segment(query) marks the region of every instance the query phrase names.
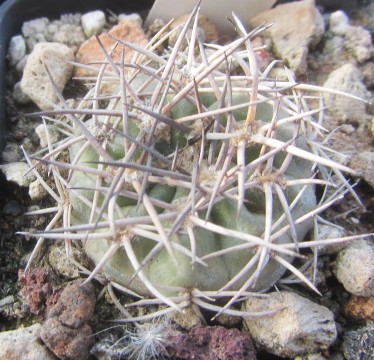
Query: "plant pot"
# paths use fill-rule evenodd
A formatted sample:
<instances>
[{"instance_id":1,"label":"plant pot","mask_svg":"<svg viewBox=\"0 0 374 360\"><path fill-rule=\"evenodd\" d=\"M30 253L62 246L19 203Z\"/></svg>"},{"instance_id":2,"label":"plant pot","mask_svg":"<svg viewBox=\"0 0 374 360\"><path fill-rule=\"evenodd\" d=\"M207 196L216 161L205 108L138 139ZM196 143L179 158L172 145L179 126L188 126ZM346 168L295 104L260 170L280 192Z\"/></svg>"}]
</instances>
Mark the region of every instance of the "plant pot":
<instances>
[{"instance_id":1,"label":"plant pot","mask_svg":"<svg viewBox=\"0 0 374 360\"><path fill-rule=\"evenodd\" d=\"M54 0L6 0L0 7L0 152L5 144L6 118L6 106L5 102L6 88L5 76L7 69L6 58L9 42L11 37L19 33L22 25L25 21L40 17L57 18L62 14L67 13L87 12L93 10L100 9L113 11L115 13L125 13L137 12L144 16L154 2L150 0L123 1L109 0L100 0L84 1L66 0L62 2Z\"/></svg>"}]
</instances>

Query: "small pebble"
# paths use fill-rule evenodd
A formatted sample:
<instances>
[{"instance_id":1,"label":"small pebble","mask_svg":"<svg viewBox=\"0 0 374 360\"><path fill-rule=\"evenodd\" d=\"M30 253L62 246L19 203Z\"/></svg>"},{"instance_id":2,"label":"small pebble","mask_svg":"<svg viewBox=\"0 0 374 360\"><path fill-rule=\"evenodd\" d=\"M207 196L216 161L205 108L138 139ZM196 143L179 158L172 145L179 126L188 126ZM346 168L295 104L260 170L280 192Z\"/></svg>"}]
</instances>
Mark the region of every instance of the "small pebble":
<instances>
[{"instance_id":1,"label":"small pebble","mask_svg":"<svg viewBox=\"0 0 374 360\"><path fill-rule=\"evenodd\" d=\"M353 64L347 63L331 72L323 85L325 87L344 92L364 99L368 98L370 94L363 83L361 74L357 67ZM324 91L325 106L330 107L329 111L341 115L345 116L350 119L356 119L359 121L366 117L366 106L364 102L342 96L335 95Z\"/></svg>"},{"instance_id":2,"label":"small pebble","mask_svg":"<svg viewBox=\"0 0 374 360\"><path fill-rule=\"evenodd\" d=\"M96 11L92 11L82 15L81 19L81 23L84 33L86 36L88 38L102 31L105 25L106 21L105 15L103 11L97 10Z\"/></svg>"},{"instance_id":3,"label":"small pebble","mask_svg":"<svg viewBox=\"0 0 374 360\"><path fill-rule=\"evenodd\" d=\"M10 65L15 66L26 54L26 43L22 35L16 35L11 38L8 50L8 60L9 58Z\"/></svg>"},{"instance_id":4,"label":"small pebble","mask_svg":"<svg viewBox=\"0 0 374 360\"><path fill-rule=\"evenodd\" d=\"M329 24L329 31L336 35L343 36L345 35L350 25L348 16L341 10L339 10L334 12L330 15Z\"/></svg>"},{"instance_id":5,"label":"small pebble","mask_svg":"<svg viewBox=\"0 0 374 360\"><path fill-rule=\"evenodd\" d=\"M23 36L28 37L37 33L43 33L46 29L49 23L48 19L44 17L45 18L39 18L24 22L22 26L22 32Z\"/></svg>"},{"instance_id":6,"label":"small pebble","mask_svg":"<svg viewBox=\"0 0 374 360\"><path fill-rule=\"evenodd\" d=\"M19 146L16 144L8 143L5 147L1 155L1 158L3 162L7 163L16 162L20 161L23 155L21 150Z\"/></svg>"},{"instance_id":7,"label":"small pebble","mask_svg":"<svg viewBox=\"0 0 374 360\"><path fill-rule=\"evenodd\" d=\"M344 334L343 341L343 352L346 360L373 360L374 338L374 322L369 321L366 326L360 327L354 330L348 331Z\"/></svg>"},{"instance_id":8,"label":"small pebble","mask_svg":"<svg viewBox=\"0 0 374 360\"><path fill-rule=\"evenodd\" d=\"M350 246L345 249L338 254L334 267L334 274L348 292L357 296L374 297L374 246L368 242L362 240L353 242Z\"/></svg>"},{"instance_id":9,"label":"small pebble","mask_svg":"<svg viewBox=\"0 0 374 360\"><path fill-rule=\"evenodd\" d=\"M341 125L340 129L343 133L348 134L352 134L355 130L354 126L353 126L350 124L345 124Z\"/></svg>"},{"instance_id":10,"label":"small pebble","mask_svg":"<svg viewBox=\"0 0 374 360\"><path fill-rule=\"evenodd\" d=\"M41 200L45 198L47 194L47 192L38 179L34 181L29 185L29 195L32 200Z\"/></svg>"},{"instance_id":11,"label":"small pebble","mask_svg":"<svg viewBox=\"0 0 374 360\"><path fill-rule=\"evenodd\" d=\"M40 146L43 148L48 146L48 140L52 144L56 143L59 139L59 133L57 127L53 125L49 125L41 124L35 128L35 131L40 141Z\"/></svg>"},{"instance_id":12,"label":"small pebble","mask_svg":"<svg viewBox=\"0 0 374 360\"><path fill-rule=\"evenodd\" d=\"M13 92L13 98L17 104L24 105L29 103L32 101L30 97L22 91L21 87L20 82L18 82L14 85Z\"/></svg>"},{"instance_id":13,"label":"small pebble","mask_svg":"<svg viewBox=\"0 0 374 360\"><path fill-rule=\"evenodd\" d=\"M359 63L363 63L371 58L374 53L374 48L372 44L372 40L370 32L364 28L360 26L350 26L347 30L345 37L344 45L347 50L351 52L354 57L356 58Z\"/></svg>"},{"instance_id":14,"label":"small pebble","mask_svg":"<svg viewBox=\"0 0 374 360\"><path fill-rule=\"evenodd\" d=\"M136 23L140 26L142 26L143 21L141 17L138 13L134 13L130 14L119 14L118 17L118 23L123 22L131 21Z\"/></svg>"},{"instance_id":15,"label":"small pebble","mask_svg":"<svg viewBox=\"0 0 374 360\"><path fill-rule=\"evenodd\" d=\"M29 166L23 162L17 162L1 165L0 164L0 169L6 177L7 181L11 181L14 182L20 186L25 187L29 186L31 182L35 180L35 176L30 170Z\"/></svg>"},{"instance_id":16,"label":"small pebble","mask_svg":"<svg viewBox=\"0 0 374 360\"><path fill-rule=\"evenodd\" d=\"M346 232L343 228L326 224L320 224L318 227L318 240L326 240L336 238L340 238L346 236ZM335 254L339 252L349 245L349 242L347 242L332 244L324 246L322 245L318 247L319 254Z\"/></svg>"}]
</instances>

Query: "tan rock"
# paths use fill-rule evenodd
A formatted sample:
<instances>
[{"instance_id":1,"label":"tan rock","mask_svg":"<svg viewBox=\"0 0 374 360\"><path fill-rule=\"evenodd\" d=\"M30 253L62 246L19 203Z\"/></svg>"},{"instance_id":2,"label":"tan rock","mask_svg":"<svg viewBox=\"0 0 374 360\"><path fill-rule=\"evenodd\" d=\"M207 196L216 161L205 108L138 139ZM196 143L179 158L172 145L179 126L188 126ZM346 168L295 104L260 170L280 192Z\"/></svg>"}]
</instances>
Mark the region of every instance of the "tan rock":
<instances>
[{"instance_id":1,"label":"tan rock","mask_svg":"<svg viewBox=\"0 0 374 360\"><path fill-rule=\"evenodd\" d=\"M374 297L362 297L352 295L345 308L345 312L350 316L359 319L369 320L374 321Z\"/></svg>"},{"instance_id":2,"label":"tan rock","mask_svg":"<svg viewBox=\"0 0 374 360\"><path fill-rule=\"evenodd\" d=\"M122 21L111 29L108 33L102 33L99 37L100 41L103 45L107 52L110 52L116 44L116 40L108 36L108 34L115 37L144 47L148 43L148 39L139 22L130 19ZM105 55L100 47L96 37L92 37L83 43L78 50L77 57L77 62L84 64L90 64L96 62L105 61ZM111 54L113 60L117 62L121 60L122 52L124 49L125 57L125 62L129 62L134 54L133 50L120 44ZM88 69L81 67L75 67L74 76L78 77L91 76L97 73L96 71L91 71ZM97 64L92 66L99 68L100 64ZM108 70L111 71L110 66L108 66Z\"/></svg>"},{"instance_id":3,"label":"tan rock","mask_svg":"<svg viewBox=\"0 0 374 360\"><path fill-rule=\"evenodd\" d=\"M280 293L271 293L267 298L260 298L254 297L247 300L243 306L245 311L253 312L283 309L271 316L253 317L245 318L244 322L253 340L257 346L266 350L269 352L282 357L289 357L293 358L298 355L317 352L325 350L336 340L337 333L333 313L325 307L314 303L308 299L291 292L282 292Z\"/></svg>"},{"instance_id":4,"label":"tan rock","mask_svg":"<svg viewBox=\"0 0 374 360\"><path fill-rule=\"evenodd\" d=\"M273 50L277 56L281 57L296 74L302 74L306 71L307 65L306 59L309 47L314 46L319 42L324 32L324 22L321 15L315 6L315 0L302 0L304 1L293 2L279 5L272 9L262 12L249 21L252 26L257 26L265 24L273 24L265 33L265 36L269 36L272 40L273 44Z\"/></svg>"},{"instance_id":5,"label":"tan rock","mask_svg":"<svg viewBox=\"0 0 374 360\"><path fill-rule=\"evenodd\" d=\"M73 50L64 44L56 43L45 43L43 42L36 45L27 60L23 75L21 82L21 89L26 94L43 110L47 110L53 107L50 103L57 103L58 99L52 83L45 67L47 67L55 84L60 91L64 90L65 85L70 78L73 68L68 62L74 60Z\"/></svg>"}]
</instances>

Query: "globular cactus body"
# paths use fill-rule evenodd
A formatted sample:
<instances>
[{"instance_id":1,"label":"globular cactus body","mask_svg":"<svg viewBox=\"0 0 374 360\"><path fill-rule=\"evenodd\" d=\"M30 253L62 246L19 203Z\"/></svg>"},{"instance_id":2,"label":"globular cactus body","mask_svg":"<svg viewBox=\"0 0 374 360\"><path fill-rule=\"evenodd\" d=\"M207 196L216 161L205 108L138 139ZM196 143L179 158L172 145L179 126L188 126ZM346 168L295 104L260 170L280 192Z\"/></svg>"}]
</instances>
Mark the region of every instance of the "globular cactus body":
<instances>
[{"instance_id":1,"label":"globular cactus body","mask_svg":"<svg viewBox=\"0 0 374 360\"><path fill-rule=\"evenodd\" d=\"M240 38L224 46L202 44L196 29L197 8L186 22L174 47L160 54L156 50L164 33L158 34L144 50L118 39L118 46L130 46L136 49L132 64L114 63L108 53L98 73L97 80L76 109L58 108L43 115L64 113L69 122L70 135L43 157L57 172L58 166L67 168L69 173L67 181L55 174L66 200L63 205L64 227L39 234L44 238L81 239L87 253L97 265L92 276L101 270L111 280L139 294L159 298L167 304L178 308L177 294L188 292L191 301L215 310L208 300L197 300L201 293L209 292L210 299L230 294L232 303L249 291L261 291L271 287L288 268L308 283L290 262L297 255L299 244L316 224L315 217L349 187L340 172L350 170L328 158L325 150L319 145L324 129L313 117L321 112L322 107L310 112L308 105L310 98L318 104L318 92L306 97L303 91L311 88L296 83L292 78L281 82L265 77L273 63L263 73L257 68L255 54L249 39L260 32L259 28L248 35L237 21ZM338 190L330 193L326 190L318 201L315 194L316 183L326 189L335 178ZM69 162L55 161L64 150L69 150Z\"/></svg>"}]
</instances>

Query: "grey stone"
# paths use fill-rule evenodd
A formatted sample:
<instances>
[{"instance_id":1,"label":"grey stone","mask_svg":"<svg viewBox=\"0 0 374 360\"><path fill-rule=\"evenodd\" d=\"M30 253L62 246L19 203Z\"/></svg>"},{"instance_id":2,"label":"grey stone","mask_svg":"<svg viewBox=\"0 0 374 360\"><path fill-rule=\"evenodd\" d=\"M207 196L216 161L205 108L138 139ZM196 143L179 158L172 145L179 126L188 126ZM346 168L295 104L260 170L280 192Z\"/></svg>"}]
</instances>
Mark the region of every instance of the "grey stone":
<instances>
[{"instance_id":1,"label":"grey stone","mask_svg":"<svg viewBox=\"0 0 374 360\"><path fill-rule=\"evenodd\" d=\"M374 322L368 322L366 326L360 327L357 329L348 331L344 334L343 343L343 352L346 360L374 360Z\"/></svg>"},{"instance_id":2,"label":"grey stone","mask_svg":"<svg viewBox=\"0 0 374 360\"><path fill-rule=\"evenodd\" d=\"M57 103L58 99L50 79L46 70L47 67L55 84L61 92L70 77L74 66L70 64L66 61L74 61L74 56L73 51L65 45L57 43L38 43L35 47L32 53L30 54L26 64L21 82L21 89L43 110L51 109L53 107L51 103Z\"/></svg>"},{"instance_id":3,"label":"grey stone","mask_svg":"<svg viewBox=\"0 0 374 360\"><path fill-rule=\"evenodd\" d=\"M56 126L55 125L51 125L39 124L35 129L35 131L40 141L40 146L43 148L48 146L48 141L52 144L56 143L59 139L59 135L60 135Z\"/></svg>"},{"instance_id":4,"label":"grey stone","mask_svg":"<svg viewBox=\"0 0 374 360\"><path fill-rule=\"evenodd\" d=\"M283 292L279 293L270 293L269 297L263 298L252 297L244 303L244 310L250 312L273 310L279 309L280 311L271 316L253 317L244 318L244 322L253 340L258 346L273 354L284 357L293 357L309 353L314 353L328 349L333 344L336 339L337 333L333 313L328 309L294 293L288 292Z\"/></svg>"},{"instance_id":5,"label":"grey stone","mask_svg":"<svg viewBox=\"0 0 374 360\"><path fill-rule=\"evenodd\" d=\"M360 72L354 64L347 63L331 72L323 85L324 87L336 90L365 99L369 98L369 93L362 81L362 76ZM328 92L324 92L325 105L329 107L329 111L339 115L342 115L350 119L355 119L360 120L366 116L366 106L364 102L359 100L353 99L345 96L332 94Z\"/></svg>"},{"instance_id":6,"label":"grey stone","mask_svg":"<svg viewBox=\"0 0 374 360\"><path fill-rule=\"evenodd\" d=\"M47 193L46 189L44 188L38 179L34 181L29 185L29 195L32 200L41 200L46 197Z\"/></svg>"},{"instance_id":7,"label":"grey stone","mask_svg":"<svg viewBox=\"0 0 374 360\"><path fill-rule=\"evenodd\" d=\"M20 148L17 144L8 143L5 147L1 155L2 161L8 163L20 161L22 157L22 152Z\"/></svg>"},{"instance_id":8,"label":"grey stone","mask_svg":"<svg viewBox=\"0 0 374 360\"><path fill-rule=\"evenodd\" d=\"M374 296L374 245L367 241L362 240L353 242L350 246L340 252L337 257L334 268L334 273L337 278L343 285L346 290L352 294L359 296L364 296L369 297Z\"/></svg>"},{"instance_id":9,"label":"grey stone","mask_svg":"<svg viewBox=\"0 0 374 360\"><path fill-rule=\"evenodd\" d=\"M35 180L35 177L32 172L29 171L29 167L26 163L22 162L13 162L15 163L3 164L5 165L0 165L0 170L5 174L7 181L11 181L16 183L20 186L25 187L29 186L30 183Z\"/></svg>"},{"instance_id":10,"label":"grey stone","mask_svg":"<svg viewBox=\"0 0 374 360\"><path fill-rule=\"evenodd\" d=\"M41 326L40 324L35 324L26 328L20 328L16 330L4 332L0 333L0 359L5 360L18 360L22 359L33 360L57 360L42 344L39 339L39 334Z\"/></svg>"},{"instance_id":11,"label":"grey stone","mask_svg":"<svg viewBox=\"0 0 374 360\"><path fill-rule=\"evenodd\" d=\"M31 98L26 94L22 91L21 87L20 82L18 82L14 85L13 92L13 97L16 103L23 105L28 103L31 102Z\"/></svg>"},{"instance_id":12,"label":"grey stone","mask_svg":"<svg viewBox=\"0 0 374 360\"><path fill-rule=\"evenodd\" d=\"M39 33L43 33L46 29L49 23L49 21L47 18L43 17L44 18L39 18L24 22L22 26L22 32L23 36L28 37L35 34Z\"/></svg>"},{"instance_id":13,"label":"grey stone","mask_svg":"<svg viewBox=\"0 0 374 360\"><path fill-rule=\"evenodd\" d=\"M307 66L307 57L309 48L318 44L324 32L324 19L315 6L314 0L304 0L302 1L282 4L272 9L262 12L250 20L251 26L257 26L265 23L273 25L265 32L265 35L270 36L273 42L273 49L276 55L279 56L287 62L289 67L298 75L305 73Z\"/></svg>"},{"instance_id":14,"label":"grey stone","mask_svg":"<svg viewBox=\"0 0 374 360\"><path fill-rule=\"evenodd\" d=\"M11 38L8 50L8 57L9 61L12 66L16 65L26 54L26 44L25 40L22 35L16 35Z\"/></svg>"},{"instance_id":15,"label":"grey stone","mask_svg":"<svg viewBox=\"0 0 374 360\"><path fill-rule=\"evenodd\" d=\"M350 25L348 16L341 10L337 10L339 11L336 11L330 15L329 24L329 31L334 34L337 35L344 36L346 33Z\"/></svg>"},{"instance_id":16,"label":"grey stone","mask_svg":"<svg viewBox=\"0 0 374 360\"><path fill-rule=\"evenodd\" d=\"M372 40L371 35L369 31L360 26L351 26L346 30L344 45L347 50L351 52L354 57L355 57L360 64L370 59L374 53L374 48L372 44Z\"/></svg>"}]
</instances>

